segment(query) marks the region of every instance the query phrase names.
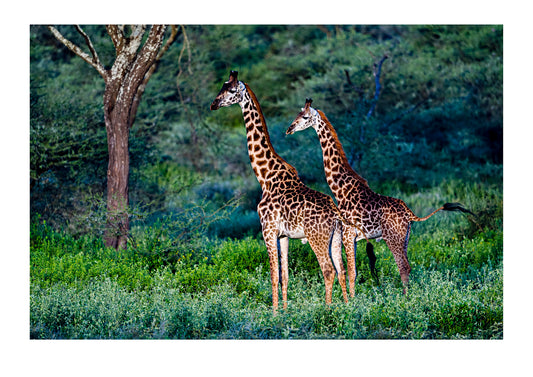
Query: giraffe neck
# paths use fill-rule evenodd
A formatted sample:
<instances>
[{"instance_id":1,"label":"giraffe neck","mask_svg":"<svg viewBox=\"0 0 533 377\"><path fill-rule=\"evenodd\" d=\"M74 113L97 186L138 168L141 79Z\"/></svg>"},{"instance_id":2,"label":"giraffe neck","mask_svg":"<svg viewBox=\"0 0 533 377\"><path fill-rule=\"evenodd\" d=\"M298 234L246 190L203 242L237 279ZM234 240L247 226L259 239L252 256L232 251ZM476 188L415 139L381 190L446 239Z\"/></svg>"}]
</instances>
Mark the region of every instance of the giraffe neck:
<instances>
[{"instance_id":1,"label":"giraffe neck","mask_svg":"<svg viewBox=\"0 0 533 377\"><path fill-rule=\"evenodd\" d=\"M241 89L243 92L243 100L239 103L241 107L246 128L248 152L251 164L258 181L264 191L268 189L273 181L280 178L284 180L293 179L298 179L297 170L276 153L271 143L265 119L258 101L255 95L248 85L241 83Z\"/></svg>"},{"instance_id":2,"label":"giraffe neck","mask_svg":"<svg viewBox=\"0 0 533 377\"><path fill-rule=\"evenodd\" d=\"M322 111L317 110L319 115L315 129L319 138L322 147L324 168L327 182L338 201L343 200L347 190L352 192L364 186L368 187L367 181L353 170L349 163L345 153L335 130Z\"/></svg>"}]
</instances>

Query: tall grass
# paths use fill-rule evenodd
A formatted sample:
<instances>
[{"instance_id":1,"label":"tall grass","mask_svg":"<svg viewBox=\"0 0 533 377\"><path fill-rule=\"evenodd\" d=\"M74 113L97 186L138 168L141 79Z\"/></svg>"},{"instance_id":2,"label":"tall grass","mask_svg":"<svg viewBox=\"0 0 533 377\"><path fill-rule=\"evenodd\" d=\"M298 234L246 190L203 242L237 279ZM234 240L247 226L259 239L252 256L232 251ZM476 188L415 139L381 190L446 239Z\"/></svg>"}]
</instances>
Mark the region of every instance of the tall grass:
<instances>
[{"instance_id":1,"label":"tall grass","mask_svg":"<svg viewBox=\"0 0 533 377\"><path fill-rule=\"evenodd\" d=\"M30 337L35 338L107 338L130 339L135 338L222 339L404 339L501 339L503 335L502 294L503 275L500 263L496 269L483 268L472 283L463 284L455 274L436 271L416 272L408 296L403 296L396 285L387 280L381 287L358 286L356 296L346 306L338 293L331 307L324 304L320 281L296 274L291 277L289 308L273 317L269 302L258 302L247 292L237 293L234 286L224 281L194 295L182 291L163 279L147 290L131 291L109 278L91 281L83 289L57 284L47 288L31 285L31 324ZM265 294L269 289L268 277L263 277L258 284Z\"/></svg>"},{"instance_id":2,"label":"tall grass","mask_svg":"<svg viewBox=\"0 0 533 377\"><path fill-rule=\"evenodd\" d=\"M38 218L31 222L30 289L30 338L180 339L503 339L503 235L500 216L487 223L482 219L474 223L468 217L455 213L439 213L426 222L414 224L408 252L412 270L408 296L401 295L401 281L391 254L383 241L375 244L380 285L372 280L364 252L357 255L358 276L355 297L344 304L338 283L334 285L333 305L324 304L324 285L316 259L311 248L291 239L290 252L289 307L273 317L268 259L263 240L251 237L241 239L207 240L202 244L179 247L184 251L172 260L156 257L159 249L149 250L151 242L144 242L139 230L137 248L122 253L105 248L101 240L87 236L75 238L66 233L55 231ZM444 185L430 193L414 194L402 197L416 213L422 215L446 201L459 200L476 211L477 188L468 188L451 199L448 186ZM501 208L501 194L487 190L484 197L493 197L496 209ZM153 237L148 229L145 237Z\"/></svg>"}]
</instances>

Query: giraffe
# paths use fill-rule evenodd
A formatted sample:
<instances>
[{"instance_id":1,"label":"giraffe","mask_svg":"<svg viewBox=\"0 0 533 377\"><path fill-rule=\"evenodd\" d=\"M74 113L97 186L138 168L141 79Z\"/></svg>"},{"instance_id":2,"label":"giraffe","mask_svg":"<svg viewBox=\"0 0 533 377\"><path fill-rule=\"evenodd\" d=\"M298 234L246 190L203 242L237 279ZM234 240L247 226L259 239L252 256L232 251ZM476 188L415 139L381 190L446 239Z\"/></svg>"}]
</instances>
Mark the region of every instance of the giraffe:
<instances>
[{"instance_id":1,"label":"giraffe","mask_svg":"<svg viewBox=\"0 0 533 377\"><path fill-rule=\"evenodd\" d=\"M371 190L366 180L355 172L350 165L336 132L324 113L311 107L312 99L306 99L305 106L287 130L285 134L292 134L310 127L314 128L319 138L323 154L323 162L326 179L337 201L339 210L343 216L348 222L359 223L366 237L379 241L383 238L393 255L398 267L403 285L403 291L405 295L408 285L411 268L407 256L407 249L412 222L425 221L439 211L459 211L474 214L458 203L446 203L428 215L421 218L415 215L402 200L378 194ZM357 273L355 263L355 242L363 236L357 235L351 227L346 227L343 238L347 256L353 254L348 259L348 269L350 288L354 282Z\"/></svg>"},{"instance_id":2,"label":"giraffe","mask_svg":"<svg viewBox=\"0 0 533 377\"><path fill-rule=\"evenodd\" d=\"M262 228L262 233L269 257L272 289L272 306L275 314L278 306L278 284L281 279L283 309L287 308L288 262L288 254L289 238L299 239L309 243L317 258L325 281L326 303L330 304L332 300L332 289L336 273L342 289L344 301L347 302L345 271L342 259L342 219L339 211L331 197L309 188L302 183L295 168L276 153L272 145L265 120L257 98L248 85L238 80L238 72L231 70L228 82L224 83L220 91L210 106L211 111L237 103L241 106L246 129L248 152L251 165L262 190L262 198L258 204L257 209Z\"/></svg>"}]
</instances>

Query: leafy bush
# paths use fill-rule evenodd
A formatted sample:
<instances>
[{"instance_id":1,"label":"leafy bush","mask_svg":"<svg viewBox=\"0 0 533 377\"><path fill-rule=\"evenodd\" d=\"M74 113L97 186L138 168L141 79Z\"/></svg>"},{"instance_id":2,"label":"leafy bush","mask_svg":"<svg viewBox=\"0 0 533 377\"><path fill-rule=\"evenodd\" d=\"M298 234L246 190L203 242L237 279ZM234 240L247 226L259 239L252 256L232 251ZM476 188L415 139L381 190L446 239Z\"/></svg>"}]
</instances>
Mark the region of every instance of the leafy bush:
<instances>
[{"instance_id":1,"label":"leafy bush","mask_svg":"<svg viewBox=\"0 0 533 377\"><path fill-rule=\"evenodd\" d=\"M273 144L280 155L296 166L305 182L325 190L320 152L315 136L303 134L286 139L284 132L307 97L313 97L316 105L326 113L336 128L352 164L378 192L392 184L406 191L414 192L440 184L443 180L490 181L501 185L501 166L503 159L502 95L503 79L503 31L501 25L436 26L414 25L354 26L236 25L190 25L181 30L176 44L169 49L145 91L130 138L131 172L131 200L134 205L174 202L170 188L161 178L184 176L192 172L212 181L216 201L230 190L243 193L254 211L258 186L251 175L246 150L242 116L239 107L212 112L209 105L231 69L240 70L242 79L250 84L257 95L269 124ZM101 104L103 83L97 73L84 62L56 45L48 30L42 26L32 26L30 36L31 66L31 117L30 122L32 209L58 228L89 204L82 199L87 190L102 198L105 190L106 147ZM113 46L102 25L87 26L88 32L105 60L113 57ZM385 54L389 56L382 68L382 91L372 116L366 116L374 101L375 83L372 66ZM67 36L83 43L73 28L64 27ZM67 143L60 135L69 135ZM221 233L230 236L229 229Z\"/></svg>"},{"instance_id":2,"label":"leafy bush","mask_svg":"<svg viewBox=\"0 0 533 377\"><path fill-rule=\"evenodd\" d=\"M252 301L246 294L237 295L232 285L226 283L214 284L208 292L191 294L183 293L160 282L147 291L128 291L111 280L94 281L81 289L56 284L48 288L31 287L31 338L156 338L203 339L210 338L239 339L319 339L331 338L342 339L380 338L435 339L477 339L502 338L503 310L502 288L503 278L501 265L496 269L479 271L479 285L463 284L451 273L417 271L408 295L404 297L396 287L387 283L379 287L357 286L358 294L346 306L337 293L331 306L325 306L321 290L312 291L317 285L304 283L299 275L294 276L288 310L273 317L269 303Z\"/></svg>"},{"instance_id":3,"label":"leafy bush","mask_svg":"<svg viewBox=\"0 0 533 377\"><path fill-rule=\"evenodd\" d=\"M290 268L288 309L273 317L271 309L272 299L267 252L262 240L251 238L206 243L190 256L175 262L148 260L146 256L132 251L119 252L104 248L101 240L87 236L75 238L63 232L56 231L39 219L32 221L30 239L30 337L47 339L64 338L142 339L147 338L212 339L360 339L364 338L447 339L501 339L503 335L503 238L501 230L480 233L470 238L463 238L446 229L427 234L414 229L409 248L409 257L413 268L407 297L401 294L401 283L394 260L384 242L376 243L377 267L381 285L371 282L365 253L358 253L357 260L359 276L355 297L344 305L339 284L334 284L333 305L325 306L323 281L315 256L310 248L296 240L290 242L289 262ZM447 218L435 218L436 223L447 223ZM147 240L151 239L150 230L146 229Z\"/></svg>"},{"instance_id":4,"label":"leafy bush","mask_svg":"<svg viewBox=\"0 0 533 377\"><path fill-rule=\"evenodd\" d=\"M323 339L402 338L408 339L503 338L503 144L502 135L503 35L502 26L397 26L187 25L164 58L145 91L130 138L131 171L130 194L132 226L128 251L107 250L98 236L105 219L105 172L107 166L101 104L103 84L97 73L65 49L58 49L45 27L30 27L30 149L31 226L30 231L30 337L35 338ZM367 258L360 245L357 257L358 280L355 297L344 305L339 285L334 284L333 305L325 306L323 280L313 250L294 239L289 244L289 307L273 316L268 258L255 209L262 192L249 167L242 116L239 107L213 112L208 107L231 69L236 69L257 95L267 119L272 142L277 152L297 169L304 183L328 194L318 140L311 131L287 138L284 132L308 96L323 110L336 128L352 166L367 179L375 192L400 198L421 217L447 202L461 202L478 216L441 212L427 221L413 225L408 253L412 268L409 296L401 296L402 285L393 257L384 243L375 243L380 286L370 279ZM114 47L101 25L86 27L104 63L112 57ZM384 90L375 104L374 64L387 53L380 80ZM69 38L81 38L77 33L65 30Z\"/></svg>"}]
</instances>

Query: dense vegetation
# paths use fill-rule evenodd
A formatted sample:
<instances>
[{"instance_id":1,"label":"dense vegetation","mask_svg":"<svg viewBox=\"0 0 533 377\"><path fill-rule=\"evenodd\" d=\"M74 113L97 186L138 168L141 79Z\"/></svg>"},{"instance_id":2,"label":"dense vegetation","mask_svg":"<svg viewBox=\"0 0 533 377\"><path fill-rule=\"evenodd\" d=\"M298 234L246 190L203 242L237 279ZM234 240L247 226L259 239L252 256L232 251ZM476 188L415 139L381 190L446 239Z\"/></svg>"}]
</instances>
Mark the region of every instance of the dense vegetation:
<instances>
[{"instance_id":1,"label":"dense vegetation","mask_svg":"<svg viewBox=\"0 0 533 377\"><path fill-rule=\"evenodd\" d=\"M42 26L31 27L30 150L31 219L30 240L30 337L35 338L503 338L503 141L502 132L503 34L501 26L226 26L187 26L180 31L179 43L170 49L148 85L130 137L131 168L130 185L132 229L128 251L105 249L101 239L104 221L107 156L102 107L103 82L87 64L68 52ZM364 255L357 255L359 274L355 297L345 306L337 283L331 308L323 304L324 288L316 260L309 246L291 240L288 310L272 317L268 261L255 208L261 193L249 164L239 107L210 112L209 105L232 68L257 94L269 125L272 142L278 153L297 168L303 181L328 194L318 141L312 131L285 137L284 132L308 96L332 121L354 168L367 179L374 191L401 198L420 216L447 202L459 201L479 215L475 218L446 212L414 225L408 253L413 268L409 296L401 296L399 273L384 242L376 244L380 285L371 280ZM110 60L114 49L102 26L86 26L103 61ZM386 54L381 74L382 91L376 102L373 66ZM61 31L75 40L75 30L64 27Z\"/></svg>"}]
</instances>

